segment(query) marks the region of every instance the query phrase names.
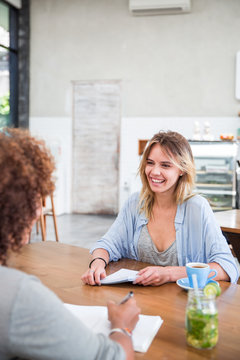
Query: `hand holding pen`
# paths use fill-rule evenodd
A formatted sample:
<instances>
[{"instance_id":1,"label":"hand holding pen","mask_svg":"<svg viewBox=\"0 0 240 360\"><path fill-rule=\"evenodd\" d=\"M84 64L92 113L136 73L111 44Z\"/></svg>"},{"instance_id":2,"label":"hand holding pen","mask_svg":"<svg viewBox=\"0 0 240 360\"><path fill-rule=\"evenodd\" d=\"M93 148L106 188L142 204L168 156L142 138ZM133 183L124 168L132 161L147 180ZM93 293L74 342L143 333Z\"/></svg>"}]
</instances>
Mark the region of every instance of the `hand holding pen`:
<instances>
[{"instance_id":1,"label":"hand holding pen","mask_svg":"<svg viewBox=\"0 0 240 360\"><path fill-rule=\"evenodd\" d=\"M130 291L120 302L119 304L113 303L115 302L109 301L107 305L108 309L108 318L111 323L111 327L114 328L126 328L132 331L135 327L138 320L139 319L140 309L137 305L136 302L134 295L132 291Z\"/></svg>"},{"instance_id":2,"label":"hand holding pen","mask_svg":"<svg viewBox=\"0 0 240 360\"><path fill-rule=\"evenodd\" d=\"M134 294L133 291L131 291L120 301L119 305L123 304L128 301L131 297L133 297Z\"/></svg>"}]
</instances>

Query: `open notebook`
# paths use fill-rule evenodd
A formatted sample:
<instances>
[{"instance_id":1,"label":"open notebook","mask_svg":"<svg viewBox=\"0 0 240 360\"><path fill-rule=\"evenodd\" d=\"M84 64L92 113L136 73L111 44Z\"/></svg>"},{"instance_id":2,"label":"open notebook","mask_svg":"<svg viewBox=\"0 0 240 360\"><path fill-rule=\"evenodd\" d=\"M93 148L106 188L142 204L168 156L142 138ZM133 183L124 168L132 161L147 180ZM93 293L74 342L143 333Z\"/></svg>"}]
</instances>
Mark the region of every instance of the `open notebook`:
<instances>
[{"instance_id":1,"label":"open notebook","mask_svg":"<svg viewBox=\"0 0 240 360\"><path fill-rule=\"evenodd\" d=\"M108 336L111 328L108 319L107 311L107 307L101 306L83 306L67 304L64 304L68 310L72 312L76 316L89 328L93 330L96 333L102 333ZM154 337L158 331L163 321L160 316L139 315L139 320L133 332L132 337L134 350L140 352L146 352L148 349Z\"/></svg>"},{"instance_id":2,"label":"open notebook","mask_svg":"<svg viewBox=\"0 0 240 360\"><path fill-rule=\"evenodd\" d=\"M136 279L138 272L138 271L131 270L123 268L121 269L101 280L101 284L114 284L126 282L132 282Z\"/></svg>"}]
</instances>

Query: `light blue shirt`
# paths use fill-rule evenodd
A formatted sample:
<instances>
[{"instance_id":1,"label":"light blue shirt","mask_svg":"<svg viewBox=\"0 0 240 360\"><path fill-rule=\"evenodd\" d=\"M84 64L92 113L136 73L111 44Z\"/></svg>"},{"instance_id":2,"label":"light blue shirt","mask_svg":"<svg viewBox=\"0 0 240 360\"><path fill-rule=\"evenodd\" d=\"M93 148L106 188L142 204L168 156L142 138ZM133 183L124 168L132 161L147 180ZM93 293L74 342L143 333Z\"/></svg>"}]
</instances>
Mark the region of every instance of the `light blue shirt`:
<instances>
[{"instance_id":1,"label":"light blue shirt","mask_svg":"<svg viewBox=\"0 0 240 360\"><path fill-rule=\"evenodd\" d=\"M222 233L209 204L206 199L199 195L195 195L182 204L178 205L175 220L176 240L179 266L184 266L189 262L202 262L207 263L216 262L222 267L229 276L232 283L236 283L239 276L238 268L230 250L226 240ZM148 221L144 214L139 212L139 193L134 193L127 201L119 213L115 221L107 232L95 245L91 250L91 252L98 248L103 248L109 252L110 261L116 261L122 258L128 258L138 260L138 242L142 228Z\"/></svg>"}]
</instances>

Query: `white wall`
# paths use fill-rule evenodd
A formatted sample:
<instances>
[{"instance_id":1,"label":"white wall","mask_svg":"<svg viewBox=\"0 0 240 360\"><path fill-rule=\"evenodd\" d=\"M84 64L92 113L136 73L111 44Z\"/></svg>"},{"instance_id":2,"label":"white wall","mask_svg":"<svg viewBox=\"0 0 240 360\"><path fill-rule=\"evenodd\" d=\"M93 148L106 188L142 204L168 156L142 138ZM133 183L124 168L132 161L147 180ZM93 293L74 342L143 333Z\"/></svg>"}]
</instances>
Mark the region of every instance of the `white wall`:
<instances>
[{"instance_id":1,"label":"white wall","mask_svg":"<svg viewBox=\"0 0 240 360\"><path fill-rule=\"evenodd\" d=\"M72 122L71 118L65 117L50 117L52 118L44 117L31 117L30 122L30 130L33 135L43 138L46 142L46 144L52 153L55 159L56 165L55 178L56 176L56 187L54 195L54 204L57 215L71 212L71 205L72 165Z\"/></svg>"},{"instance_id":2,"label":"white wall","mask_svg":"<svg viewBox=\"0 0 240 360\"><path fill-rule=\"evenodd\" d=\"M235 98L235 54L239 50L240 16L240 0L193 0L191 14L134 17L128 12L128 0L31 0L31 36L30 101L31 127L48 136L50 127L52 142L60 134L70 134L64 141L64 148L62 153L63 163L69 164L61 183L71 183L71 153L68 148L71 144L72 95L71 80L112 79L120 79L122 84L122 122L121 155L121 167L120 188L127 177L129 165L124 159L124 153L134 157L137 151L127 140L124 123L133 124L131 136L136 144L138 136L148 133L149 137L159 128L157 119L161 118L161 129L167 117L168 127L186 134L192 134L194 117L210 117L212 127L218 134L223 131L236 133L236 129L240 126L237 116L240 104ZM69 211L69 189L61 193L62 211ZM228 128L225 123L225 118L231 118ZM142 117L142 121L135 120Z\"/></svg>"},{"instance_id":3,"label":"white wall","mask_svg":"<svg viewBox=\"0 0 240 360\"><path fill-rule=\"evenodd\" d=\"M109 79L122 79L123 115L128 117L141 116L233 116L239 112L239 102L234 98L235 82L235 54L239 50L240 16L240 0L193 0L191 14L134 17L129 14L127 0L31 0L31 116L65 116L70 114L71 110L69 99L71 89L70 80Z\"/></svg>"}]
</instances>

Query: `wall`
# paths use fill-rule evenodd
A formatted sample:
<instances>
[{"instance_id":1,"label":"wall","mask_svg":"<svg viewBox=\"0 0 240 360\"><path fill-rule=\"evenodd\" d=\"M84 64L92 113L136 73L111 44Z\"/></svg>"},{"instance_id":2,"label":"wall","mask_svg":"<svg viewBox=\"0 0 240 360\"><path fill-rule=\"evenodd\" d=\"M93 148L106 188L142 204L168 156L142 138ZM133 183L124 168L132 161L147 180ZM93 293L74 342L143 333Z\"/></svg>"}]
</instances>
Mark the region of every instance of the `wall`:
<instances>
[{"instance_id":1,"label":"wall","mask_svg":"<svg viewBox=\"0 0 240 360\"><path fill-rule=\"evenodd\" d=\"M72 152L72 122L70 118L64 117L31 117L30 128L31 133L44 139L48 147L51 151L55 159L56 165L56 170L54 175L56 179L56 185L54 205L57 215L71 212L71 190L72 176L71 178L72 170L71 166Z\"/></svg>"},{"instance_id":2,"label":"wall","mask_svg":"<svg viewBox=\"0 0 240 360\"><path fill-rule=\"evenodd\" d=\"M48 132L43 127L42 119L47 118L46 124L54 123L57 118L63 126L62 131L67 127L71 134L72 98L71 80L112 79L120 79L122 84L122 110L123 122L134 123L140 116L142 120L136 122L137 129L141 126L152 134L156 128L154 118L166 119L175 129L180 122L184 132L191 128L191 134L195 117L210 117L212 127L219 133L225 131L224 118L232 118L232 132L236 133L238 122L239 101L235 99L235 54L239 50L240 16L240 2L236 0L193 0L191 14L135 17L129 14L127 0L31 0L31 68L30 123L34 120L34 127L44 134ZM132 149L123 137L121 141L121 153L131 153ZM70 152L66 151L62 155L67 163L71 163ZM64 143L65 148L71 147L71 136ZM121 162L122 173L127 173L127 168ZM137 133L134 127L134 141L137 142ZM71 166L67 175L71 179ZM121 173L120 186L123 182ZM70 197L69 188L66 196Z\"/></svg>"}]
</instances>

